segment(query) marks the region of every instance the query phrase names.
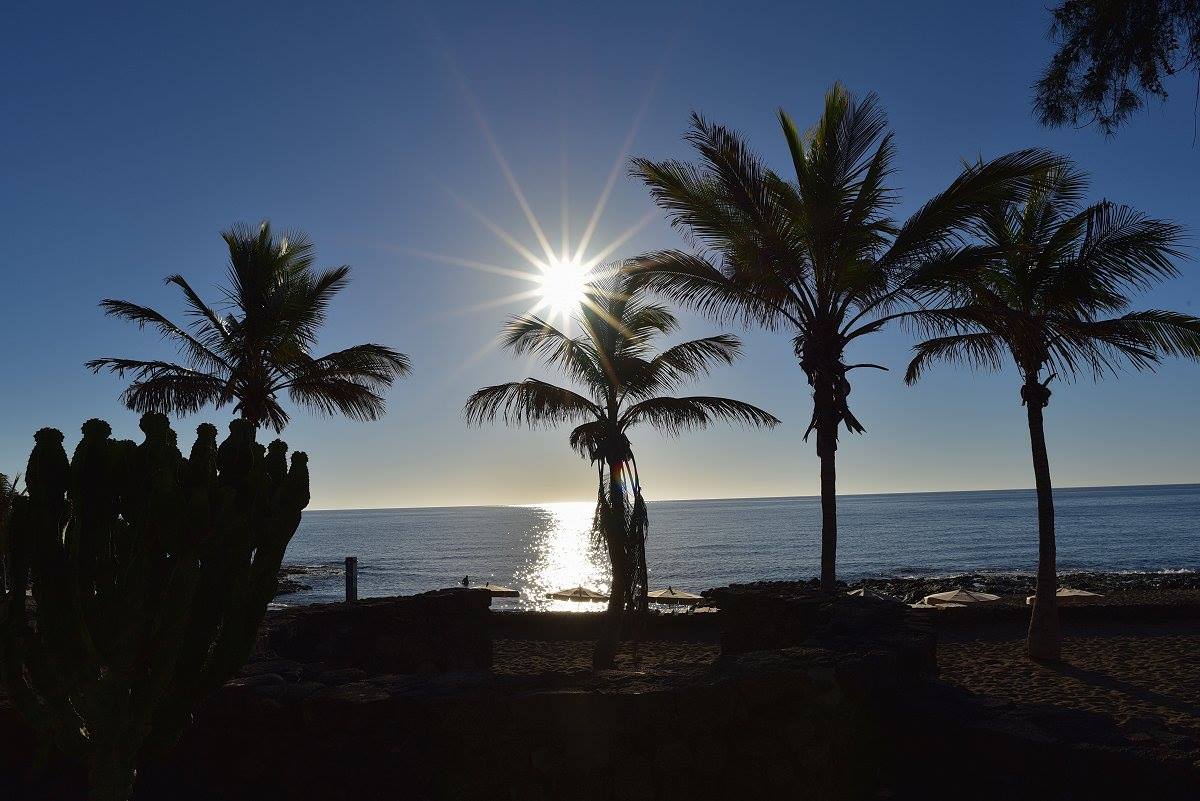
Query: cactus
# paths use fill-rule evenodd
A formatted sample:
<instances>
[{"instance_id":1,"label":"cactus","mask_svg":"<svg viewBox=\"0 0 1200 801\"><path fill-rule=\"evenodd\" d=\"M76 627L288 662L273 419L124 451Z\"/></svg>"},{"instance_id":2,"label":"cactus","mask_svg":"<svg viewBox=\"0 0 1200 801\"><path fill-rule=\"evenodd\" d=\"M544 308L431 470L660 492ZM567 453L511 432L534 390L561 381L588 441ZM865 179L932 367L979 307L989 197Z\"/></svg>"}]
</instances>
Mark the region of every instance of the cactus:
<instances>
[{"instance_id":1,"label":"cactus","mask_svg":"<svg viewBox=\"0 0 1200 801\"><path fill-rule=\"evenodd\" d=\"M83 438L68 461L59 430L38 430L25 478L26 494L14 498L4 555L12 581L0 601L0 672L11 700L33 728L43 746L53 745L87 765L91 797L99 801L125 801L131 794L138 761L176 741L198 700L230 679L250 655L267 606L274 593L280 562L310 497L306 455L297 451L288 466L286 445L278 439L265 449L255 442L255 428L245 420L232 421L228 438L218 447L216 427L202 423L188 458L182 457L166 417L153 412L142 417L143 444L112 440L109 424L95 418L82 425Z\"/></svg>"}]
</instances>

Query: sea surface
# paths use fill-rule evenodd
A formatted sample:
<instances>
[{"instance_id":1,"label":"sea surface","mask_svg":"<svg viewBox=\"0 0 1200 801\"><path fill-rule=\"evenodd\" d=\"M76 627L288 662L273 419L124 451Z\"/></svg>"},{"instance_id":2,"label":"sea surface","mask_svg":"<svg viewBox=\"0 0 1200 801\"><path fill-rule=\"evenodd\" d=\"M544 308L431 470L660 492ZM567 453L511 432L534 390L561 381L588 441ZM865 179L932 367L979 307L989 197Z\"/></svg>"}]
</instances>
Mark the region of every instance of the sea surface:
<instances>
[{"instance_id":1,"label":"sea surface","mask_svg":"<svg viewBox=\"0 0 1200 801\"><path fill-rule=\"evenodd\" d=\"M343 557L358 556L360 597L415 593L458 584L465 575L474 583L487 581L520 590L520 600L494 602L494 608L583 609L602 606L546 600L548 592L579 585L606 592L609 582L603 553L590 538L593 503L565 503L536 506L424 508L306 512L283 563L305 569L296 578L311 588L278 599L287 605L340 600L344 593ZM1036 564L1036 500L1032 490L988 491L840 496L838 570L843 579L885 576L932 576L963 572L1032 572ZM647 551L652 589L669 586L694 591L725 584L762 579L807 579L819 572L820 504L816 497L776 498L650 502ZM1194 571L1200 569L1200 485L1059 489L1055 491L1059 571Z\"/></svg>"}]
</instances>

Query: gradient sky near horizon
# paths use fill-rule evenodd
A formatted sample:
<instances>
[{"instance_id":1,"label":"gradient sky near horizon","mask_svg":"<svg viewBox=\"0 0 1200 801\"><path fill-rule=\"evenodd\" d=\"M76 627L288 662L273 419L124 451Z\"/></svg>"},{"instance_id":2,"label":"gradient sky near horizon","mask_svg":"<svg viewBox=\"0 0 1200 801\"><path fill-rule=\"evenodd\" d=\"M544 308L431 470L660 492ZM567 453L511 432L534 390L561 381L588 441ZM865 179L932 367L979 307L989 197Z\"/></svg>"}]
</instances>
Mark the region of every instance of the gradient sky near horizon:
<instances>
[{"instance_id":1,"label":"gradient sky near horizon","mask_svg":"<svg viewBox=\"0 0 1200 801\"><path fill-rule=\"evenodd\" d=\"M1172 101L1138 114L1112 139L1092 130L1042 130L1030 115L1030 86L1049 54L1045 3L466 3L433 4L209 3L188 10L177 4L12 4L0 29L0 344L0 472L22 472L37 427L61 427L72 446L84 418L104 416L122 437L136 434L136 416L118 405L119 379L85 372L81 363L98 355L172 356L156 336L103 316L96 303L104 296L131 299L181 318L181 302L162 277L179 271L215 303L226 264L219 232L238 220L304 229L315 240L320 265L352 264L353 281L334 308L320 345L327 351L366 340L390 344L412 355L415 372L388 394L388 418L369 425L296 413L283 437L311 454L315 509L585 500L594 497L595 471L567 448L565 430L466 429L462 403L476 387L542 373L486 346L508 315L523 312L531 301L496 302L528 285L430 256L521 268L521 257L467 209L473 208L533 250L538 245L497 157L499 152L555 244L565 221L576 246L615 167L616 179L595 228L589 255L636 227L613 257L682 244L623 166L628 155L689 157L680 137L692 109L742 130L768 161L784 169L787 154L773 116L780 105L802 124L812 124L832 82L879 94L895 130L902 216L951 180L962 160L1041 145L1069 155L1093 175L1092 197L1126 202L1200 232L1199 153L1190 78L1172 83ZM889 364L892 373L859 372L851 402L869 432L841 437L838 490L847 493L1026 487L1032 484L1027 435L1014 371L985 376L941 366L913 389L900 382L910 338L891 329L854 346L851 359ZM811 401L786 336L749 331L743 360L698 385L697 392L732 395L764 406L786 422L772 433L720 428L669 441L645 429L633 437L648 498L812 495L819 489L814 445L802 441ZM1154 375L1128 374L1116 382L1057 384L1046 422L1053 469L1058 486L1200 482L1200 365L1174 361ZM1139 298L1138 304L1200 313L1200 268L1191 249L1181 278ZM196 422L228 420L226 409L177 423L184 444ZM711 323L687 315L682 337L716 333Z\"/></svg>"}]
</instances>

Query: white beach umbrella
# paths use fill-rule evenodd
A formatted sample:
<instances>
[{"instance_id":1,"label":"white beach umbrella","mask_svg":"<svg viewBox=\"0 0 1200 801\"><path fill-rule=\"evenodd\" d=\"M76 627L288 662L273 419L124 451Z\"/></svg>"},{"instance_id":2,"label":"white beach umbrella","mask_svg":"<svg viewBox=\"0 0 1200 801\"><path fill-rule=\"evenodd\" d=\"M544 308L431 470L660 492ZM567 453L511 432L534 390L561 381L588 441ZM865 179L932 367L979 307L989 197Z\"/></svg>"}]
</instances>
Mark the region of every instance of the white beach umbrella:
<instances>
[{"instance_id":1,"label":"white beach umbrella","mask_svg":"<svg viewBox=\"0 0 1200 801\"><path fill-rule=\"evenodd\" d=\"M1078 589L1064 587L1060 587L1055 594L1060 604L1070 604L1090 598L1100 598L1105 596L1100 594ZM1026 597L1026 605L1032 605L1036 596L1032 595Z\"/></svg>"},{"instance_id":2,"label":"white beach umbrella","mask_svg":"<svg viewBox=\"0 0 1200 801\"><path fill-rule=\"evenodd\" d=\"M652 591L647 593L648 600L653 603L694 605L703 600L702 596L692 593L676 589L671 586L665 589Z\"/></svg>"},{"instance_id":3,"label":"white beach umbrella","mask_svg":"<svg viewBox=\"0 0 1200 801\"><path fill-rule=\"evenodd\" d=\"M932 594L923 597L922 602L931 606L951 604L958 604L962 605L974 603L994 601L1000 599L997 595L960 589Z\"/></svg>"},{"instance_id":4,"label":"white beach umbrella","mask_svg":"<svg viewBox=\"0 0 1200 801\"><path fill-rule=\"evenodd\" d=\"M932 609L955 608L961 608L966 606L966 604L960 603L951 603L929 604L924 601L920 602L909 604L910 607L916 609Z\"/></svg>"},{"instance_id":5,"label":"white beach umbrella","mask_svg":"<svg viewBox=\"0 0 1200 801\"><path fill-rule=\"evenodd\" d=\"M578 586L549 593L547 597L555 600L578 601L608 601L608 596L580 586Z\"/></svg>"},{"instance_id":6,"label":"white beach umbrella","mask_svg":"<svg viewBox=\"0 0 1200 801\"><path fill-rule=\"evenodd\" d=\"M879 590L872 588L864 587L850 590L846 593L848 596L857 597L863 597L874 598L884 600L898 600L893 597Z\"/></svg>"},{"instance_id":7,"label":"white beach umbrella","mask_svg":"<svg viewBox=\"0 0 1200 801\"><path fill-rule=\"evenodd\" d=\"M511 588L493 584L488 581L482 584L472 585L472 589L483 589L488 591L492 597L509 598L519 597L519 591Z\"/></svg>"}]
</instances>

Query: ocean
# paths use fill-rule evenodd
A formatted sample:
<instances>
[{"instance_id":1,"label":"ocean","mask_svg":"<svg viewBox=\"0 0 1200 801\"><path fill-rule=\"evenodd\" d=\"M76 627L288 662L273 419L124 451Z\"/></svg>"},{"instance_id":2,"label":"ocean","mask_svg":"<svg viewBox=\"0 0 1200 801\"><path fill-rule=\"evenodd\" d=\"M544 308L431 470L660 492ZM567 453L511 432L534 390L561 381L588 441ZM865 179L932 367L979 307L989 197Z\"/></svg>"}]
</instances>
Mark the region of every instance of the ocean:
<instances>
[{"instance_id":1,"label":"ocean","mask_svg":"<svg viewBox=\"0 0 1200 801\"><path fill-rule=\"evenodd\" d=\"M606 592L609 583L603 553L590 538L592 502L541 505L325 511L306 512L283 563L305 569L296 578L310 588L277 599L288 605L340 600L343 596L343 557L358 556L360 597L409 594L458 584L463 576L519 589L521 599L494 601L493 608L574 609L599 606L546 600L547 592L578 585ZM888 576L933 576L964 572L1033 572L1037 561L1036 504L1033 490L987 491L839 496L838 571L842 579ZM819 569L820 511L817 497L650 502L647 553L652 588L671 587L693 591L748 580L811 578ZM1200 569L1200 485L1151 486L1059 489L1055 491L1059 570L1192 571Z\"/></svg>"}]
</instances>

